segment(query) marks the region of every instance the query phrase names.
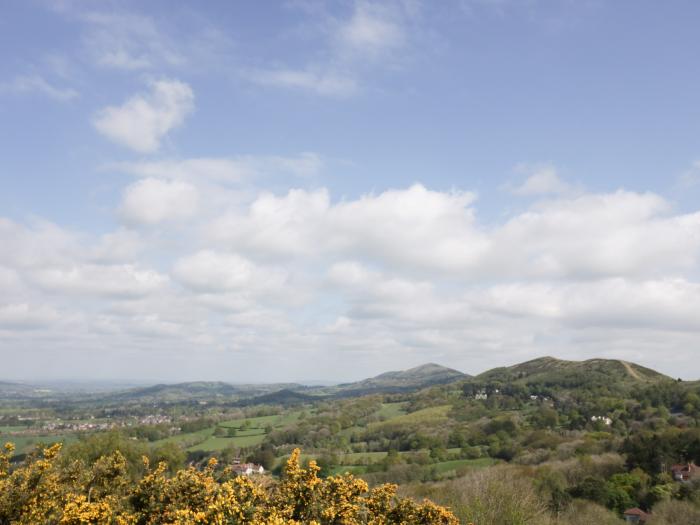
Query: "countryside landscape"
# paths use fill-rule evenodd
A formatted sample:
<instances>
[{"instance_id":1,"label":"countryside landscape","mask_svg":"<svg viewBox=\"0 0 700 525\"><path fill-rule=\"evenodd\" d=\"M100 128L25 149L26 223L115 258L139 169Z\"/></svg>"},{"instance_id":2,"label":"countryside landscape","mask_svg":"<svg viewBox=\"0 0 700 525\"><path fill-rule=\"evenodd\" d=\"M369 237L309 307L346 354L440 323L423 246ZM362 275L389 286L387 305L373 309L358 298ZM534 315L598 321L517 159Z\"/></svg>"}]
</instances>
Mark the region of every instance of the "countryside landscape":
<instances>
[{"instance_id":1,"label":"countryside landscape","mask_svg":"<svg viewBox=\"0 0 700 525\"><path fill-rule=\"evenodd\" d=\"M0 525L700 525L700 0L3 0L0 4Z\"/></svg>"},{"instance_id":2,"label":"countryside landscape","mask_svg":"<svg viewBox=\"0 0 700 525\"><path fill-rule=\"evenodd\" d=\"M700 382L678 380L626 361L596 359L578 362L544 357L511 366L489 370L473 376L433 363L356 382L329 386L290 384L239 385L220 382L166 384L104 392L70 392L17 383L3 383L0 416L0 439L16 444L8 459L11 468L41 460L42 451L59 442L63 445L57 461L65 470L74 462L89 465L119 451L124 462L122 476L134 482L148 474L142 458L148 457L152 466L161 462L173 474L188 468L204 472L216 457L213 476L245 476L256 482L284 478L285 465L295 449L301 450L301 467L314 460L321 479L354 474L373 486L397 483L399 494L417 501L427 498L450 509L460 523L509 524L542 523L607 524L622 523L631 509L643 510L648 523L698 522L700 493L700 432ZM3 499L17 481L6 474ZM6 499L0 509L9 509Z\"/></svg>"}]
</instances>

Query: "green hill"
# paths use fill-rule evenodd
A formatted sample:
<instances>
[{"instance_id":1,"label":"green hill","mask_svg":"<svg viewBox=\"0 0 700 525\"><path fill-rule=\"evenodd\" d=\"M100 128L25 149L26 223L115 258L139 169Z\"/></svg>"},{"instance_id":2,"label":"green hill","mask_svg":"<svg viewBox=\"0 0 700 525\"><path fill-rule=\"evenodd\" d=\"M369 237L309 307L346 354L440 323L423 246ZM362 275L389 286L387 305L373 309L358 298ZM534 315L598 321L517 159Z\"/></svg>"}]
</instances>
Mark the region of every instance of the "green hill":
<instances>
[{"instance_id":1,"label":"green hill","mask_svg":"<svg viewBox=\"0 0 700 525\"><path fill-rule=\"evenodd\" d=\"M402 371L394 371L383 373L377 376L356 382L342 384L324 389L326 393L342 397L384 392L400 392L419 389L435 385L446 384L471 377L459 371L433 363L430 363Z\"/></svg>"},{"instance_id":2,"label":"green hill","mask_svg":"<svg viewBox=\"0 0 700 525\"><path fill-rule=\"evenodd\" d=\"M562 360L551 357L543 357L508 367L496 368L475 376L472 381L476 383L500 383L504 384L539 385L549 388L572 389L591 386L606 386L612 388L621 388L646 385L672 379L654 370L627 361L608 359L593 359L582 361L572 361Z\"/></svg>"},{"instance_id":3,"label":"green hill","mask_svg":"<svg viewBox=\"0 0 700 525\"><path fill-rule=\"evenodd\" d=\"M273 393L286 389L303 389L302 385L292 384L260 384L254 385L240 384L231 384L223 382L209 381L201 381L199 382L191 382L171 384L160 384L148 387L132 389L117 393L112 393L105 396L109 401L140 402L152 402L167 403L204 400L209 401L219 398L226 401L250 398Z\"/></svg>"}]
</instances>

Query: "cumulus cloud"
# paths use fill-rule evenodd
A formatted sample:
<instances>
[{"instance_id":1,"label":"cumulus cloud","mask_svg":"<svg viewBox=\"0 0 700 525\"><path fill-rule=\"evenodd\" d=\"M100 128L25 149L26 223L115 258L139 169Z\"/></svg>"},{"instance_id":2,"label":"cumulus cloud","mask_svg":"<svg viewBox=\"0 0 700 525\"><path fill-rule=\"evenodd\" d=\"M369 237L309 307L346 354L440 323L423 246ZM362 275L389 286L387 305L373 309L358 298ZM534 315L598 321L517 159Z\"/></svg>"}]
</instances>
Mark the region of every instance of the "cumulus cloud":
<instances>
[{"instance_id":1,"label":"cumulus cloud","mask_svg":"<svg viewBox=\"0 0 700 525\"><path fill-rule=\"evenodd\" d=\"M245 258L235 254L219 253L209 250L204 250L177 260L173 270L173 275L183 284L198 292L209 293L222 293L234 290L242 292L254 292L269 289L275 289L284 286L286 279L286 273L280 270L261 268Z\"/></svg>"},{"instance_id":2,"label":"cumulus cloud","mask_svg":"<svg viewBox=\"0 0 700 525\"><path fill-rule=\"evenodd\" d=\"M120 211L129 210L131 228L100 235L73 232L42 220L26 225L0 219L0 283L5 301L0 303L0 326L6 339L21 347L21 332L31 329L49 339L69 340L82 349L103 342L131 349L140 356L174 356L203 375L213 362L260 369L260 363L286 363L276 379L289 379L289 373L304 375L302 363L311 359L330 377L339 378L338 366L355 370L363 362L380 368L438 360L470 372L547 353L568 357L622 357L661 367L660 350L694 363L690 349L698 344L700 296L697 271L700 261L700 212L680 213L660 195L621 190L603 193L552 194L499 221L481 221L475 194L464 191L439 191L419 185L336 200L327 189L267 192L233 201L210 199L192 205L193 179L206 178L213 189L228 186L240 173L236 158L232 165L202 159L135 164L133 170L140 178L126 189Z\"/></svg>"},{"instance_id":3,"label":"cumulus cloud","mask_svg":"<svg viewBox=\"0 0 700 525\"><path fill-rule=\"evenodd\" d=\"M0 305L0 329L14 329L25 330L43 327L49 325L59 319L59 316L52 308L44 306L35 306L24 303Z\"/></svg>"},{"instance_id":4,"label":"cumulus cloud","mask_svg":"<svg viewBox=\"0 0 700 525\"><path fill-rule=\"evenodd\" d=\"M155 291L162 287L167 281L167 277L153 270L142 269L132 264L114 265L77 264L70 266L41 268L31 272L30 279L43 288L51 292L118 297L139 297Z\"/></svg>"},{"instance_id":5,"label":"cumulus cloud","mask_svg":"<svg viewBox=\"0 0 700 525\"><path fill-rule=\"evenodd\" d=\"M208 230L213 238L265 254L313 256L324 253L358 253L401 265L454 270L468 267L486 247L487 240L474 226L473 210L468 207L474 200L474 194L464 192L442 193L429 190L418 184L406 190L390 190L377 195L366 195L357 200L332 204L327 190L313 191L293 190L283 197L266 194L259 196L251 205L246 215L228 214L215 221Z\"/></svg>"},{"instance_id":6,"label":"cumulus cloud","mask_svg":"<svg viewBox=\"0 0 700 525\"><path fill-rule=\"evenodd\" d=\"M618 191L606 194L592 194L571 198L548 201L512 218L495 231L493 237L493 248L487 259L489 266L503 275L538 277L586 278L608 276L631 276L656 275L672 272L687 271L698 263L700 213L669 215L669 204L656 194Z\"/></svg>"},{"instance_id":7,"label":"cumulus cloud","mask_svg":"<svg viewBox=\"0 0 700 525\"><path fill-rule=\"evenodd\" d=\"M130 185L125 189L120 210L121 215L128 223L148 225L154 225L165 221L186 219L194 215L198 209L199 195L197 190L193 185L180 181L171 181L152 178L145 178Z\"/></svg>"},{"instance_id":8,"label":"cumulus cloud","mask_svg":"<svg viewBox=\"0 0 700 525\"><path fill-rule=\"evenodd\" d=\"M171 130L181 125L194 108L194 94L187 84L174 80L158 80L150 83L151 93L134 95L120 106L110 106L100 110L92 122L99 133L116 143L141 153L150 153L158 150L162 139Z\"/></svg>"}]
</instances>

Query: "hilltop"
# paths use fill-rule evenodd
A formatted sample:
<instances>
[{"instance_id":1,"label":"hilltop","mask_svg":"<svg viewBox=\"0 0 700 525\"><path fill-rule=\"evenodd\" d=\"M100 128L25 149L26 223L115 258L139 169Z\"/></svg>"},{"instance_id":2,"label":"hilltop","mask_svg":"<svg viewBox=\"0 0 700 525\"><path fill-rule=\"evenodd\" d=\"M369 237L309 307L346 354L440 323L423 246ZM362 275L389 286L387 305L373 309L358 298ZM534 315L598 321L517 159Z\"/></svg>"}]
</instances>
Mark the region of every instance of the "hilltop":
<instances>
[{"instance_id":1,"label":"hilltop","mask_svg":"<svg viewBox=\"0 0 700 525\"><path fill-rule=\"evenodd\" d=\"M525 362L508 367L502 367L489 370L474 377L472 382L530 385L536 384L550 388L572 389L598 385L616 389L647 385L670 380L671 378L654 370L627 361L612 359L591 359L583 361L569 361L547 356Z\"/></svg>"},{"instance_id":2,"label":"hilltop","mask_svg":"<svg viewBox=\"0 0 700 525\"><path fill-rule=\"evenodd\" d=\"M338 396L355 396L381 392L388 393L422 389L430 386L446 384L471 377L459 371L433 363L428 363L407 370L386 372L374 377L355 382L340 384L336 386L324 389L326 393Z\"/></svg>"}]
</instances>

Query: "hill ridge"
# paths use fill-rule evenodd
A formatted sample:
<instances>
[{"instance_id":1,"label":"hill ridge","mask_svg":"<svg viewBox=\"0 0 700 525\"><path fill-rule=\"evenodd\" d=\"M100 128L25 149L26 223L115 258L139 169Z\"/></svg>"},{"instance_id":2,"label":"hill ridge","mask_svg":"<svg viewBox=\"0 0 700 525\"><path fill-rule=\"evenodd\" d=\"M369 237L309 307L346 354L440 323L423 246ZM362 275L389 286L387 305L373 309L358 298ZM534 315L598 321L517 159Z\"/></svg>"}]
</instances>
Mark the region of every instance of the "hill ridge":
<instances>
[{"instance_id":1,"label":"hill ridge","mask_svg":"<svg viewBox=\"0 0 700 525\"><path fill-rule=\"evenodd\" d=\"M594 358L579 361L558 359L551 356L544 356L506 367L500 367L486 371L474 377L473 382L494 382L527 385L537 384L554 388L573 389L583 385L606 385L611 389L626 389L634 386L654 384L663 381L672 380L672 378L654 370L632 362L620 359Z\"/></svg>"}]
</instances>

